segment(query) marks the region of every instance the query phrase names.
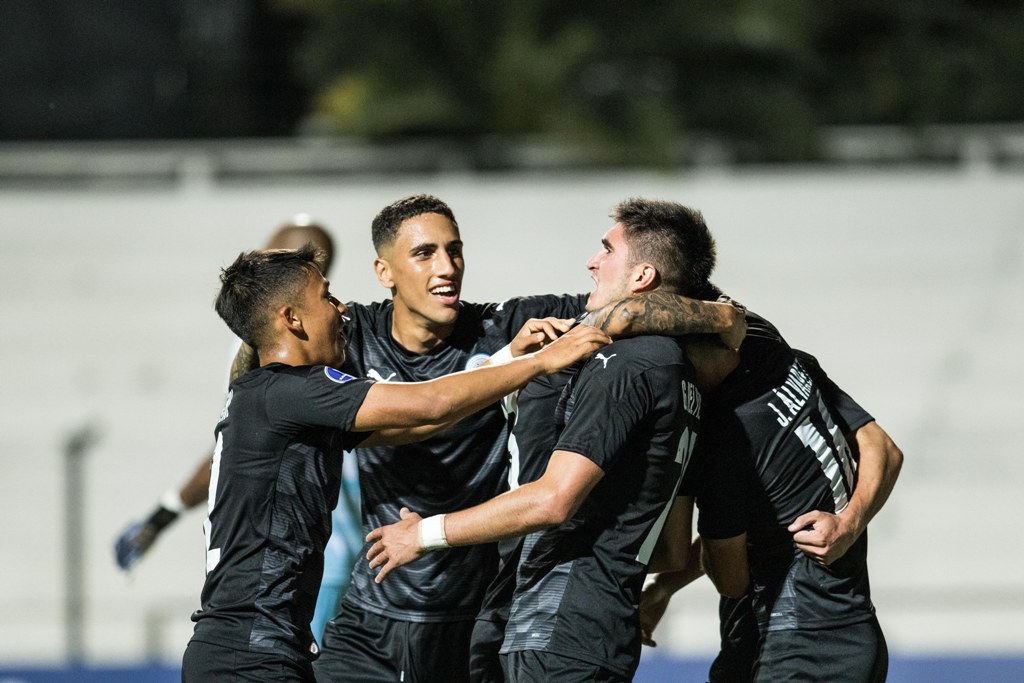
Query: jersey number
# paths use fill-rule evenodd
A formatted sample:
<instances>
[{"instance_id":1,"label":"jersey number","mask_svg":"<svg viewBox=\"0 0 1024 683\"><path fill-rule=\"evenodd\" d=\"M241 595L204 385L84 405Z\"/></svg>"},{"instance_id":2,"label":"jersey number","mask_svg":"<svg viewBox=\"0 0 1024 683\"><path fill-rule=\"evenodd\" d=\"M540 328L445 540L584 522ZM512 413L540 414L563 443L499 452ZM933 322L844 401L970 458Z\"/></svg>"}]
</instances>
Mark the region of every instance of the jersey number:
<instances>
[{"instance_id":1,"label":"jersey number","mask_svg":"<svg viewBox=\"0 0 1024 683\"><path fill-rule=\"evenodd\" d=\"M206 548L206 574L210 573L218 564L221 553L221 548L211 548L212 532L211 516L216 502L216 496L223 445L223 438L222 433L218 432L211 467L211 475L208 499L208 514L203 524Z\"/></svg>"}]
</instances>

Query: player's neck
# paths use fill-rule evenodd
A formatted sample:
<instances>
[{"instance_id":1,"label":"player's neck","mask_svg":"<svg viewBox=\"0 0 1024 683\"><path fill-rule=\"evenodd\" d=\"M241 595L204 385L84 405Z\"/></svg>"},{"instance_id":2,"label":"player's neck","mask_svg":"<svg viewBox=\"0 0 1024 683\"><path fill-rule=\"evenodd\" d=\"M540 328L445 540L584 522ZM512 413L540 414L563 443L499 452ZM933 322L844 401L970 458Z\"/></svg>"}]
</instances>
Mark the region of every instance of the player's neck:
<instances>
[{"instance_id":1,"label":"player's neck","mask_svg":"<svg viewBox=\"0 0 1024 683\"><path fill-rule=\"evenodd\" d=\"M451 334L454 329L454 323L446 324L440 324L430 320L418 314L396 301L393 314L391 333L396 342L411 352L419 354L426 353L445 341Z\"/></svg>"},{"instance_id":2,"label":"player's neck","mask_svg":"<svg viewBox=\"0 0 1024 683\"><path fill-rule=\"evenodd\" d=\"M259 363L260 367L273 363L278 363L293 366L316 365L324 364L328 365L332 364L331 360L323 358L308 345L290 338L286 341L280 342L266 349L258 352Z\"/></svg>"}]
</instances>

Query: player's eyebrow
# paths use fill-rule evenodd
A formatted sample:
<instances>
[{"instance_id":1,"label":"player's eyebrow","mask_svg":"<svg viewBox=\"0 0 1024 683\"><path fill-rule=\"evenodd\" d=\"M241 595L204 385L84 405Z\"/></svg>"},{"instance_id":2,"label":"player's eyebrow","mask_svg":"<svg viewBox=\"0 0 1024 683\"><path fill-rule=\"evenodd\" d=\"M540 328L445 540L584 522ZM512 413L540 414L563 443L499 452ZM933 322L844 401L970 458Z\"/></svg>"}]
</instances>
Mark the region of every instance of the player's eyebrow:
<instances>
[{"instance_id":1,"label":"player's eyebrow","mask_svg":"<svg viewBox=\"0 0 1024 683\"><path fill-rule=\"evenodd\" d=\"M423 242L412 245L409 249L409 253L414 253L421 250L436 250L438 245L433 242Z\"/></svg>"},{"instance_id":2,"label":"player's eyebrow","mask_svg":"<svg viewBox=\"0 0 1024 683\"><path fill-rule=\"evenodd\" d=\"M601 242L604 247L610 251L614 250L611 244L606 238L601 238Z\"/></svg>"},{"instance_id":3,"label":"player's eyebrow","mask_svg":"<svg viewBox=\"0 0 1024 683\"><path fill-rule=\"evenodd\" d=\"M414 253L421 250L437 250L439 246L436 242L423 242L414 245L409 248L410 253ZM448 249L454 246L454 247L463 248L463 240L453 240L446 243L444 248Z\"/></svg>"}]
</instances>

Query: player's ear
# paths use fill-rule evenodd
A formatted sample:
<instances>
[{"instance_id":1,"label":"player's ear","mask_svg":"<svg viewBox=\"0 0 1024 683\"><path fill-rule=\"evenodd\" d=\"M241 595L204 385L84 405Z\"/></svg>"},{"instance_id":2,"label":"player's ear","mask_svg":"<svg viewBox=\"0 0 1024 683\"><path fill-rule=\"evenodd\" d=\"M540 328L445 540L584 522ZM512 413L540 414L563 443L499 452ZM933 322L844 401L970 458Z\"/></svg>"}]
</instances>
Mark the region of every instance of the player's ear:
<instances>
[{"instance_id":1,"label":"player's ear","mask_svg":"<svg viewBox=\"0 0 1024 683\"><path fill-rule=\"evenodd\" d=\"M385 259L379 257L374 260L374 270L378 280L381 285L389 290L394 288L394 281L391 275L391 268L389 262Z\"/></svg>"},{"instance_id":2,"label":"player's ear","mask_svg":"<svg viewBox=\"0 0 1024 683\"><path fill-rule=\"evenodd\" d=\"M285 305L278 308L276 313L278 321L284 325L286 329L295 332L299 332L303 330L303 325L301 313L297 307L290 305Z\"/></svg>"},{"instance_id":3,"label":"player's ear","mask_svg":"<svg viewBox=\"0 0 1024 683\"><path fill-rule=\"evenodd\" d=\"M654 289L658 286L660 279L656 267L652 264L644 262L635 266L632 285L632 291L645 291Z\"/></svg>"}]
</instances>

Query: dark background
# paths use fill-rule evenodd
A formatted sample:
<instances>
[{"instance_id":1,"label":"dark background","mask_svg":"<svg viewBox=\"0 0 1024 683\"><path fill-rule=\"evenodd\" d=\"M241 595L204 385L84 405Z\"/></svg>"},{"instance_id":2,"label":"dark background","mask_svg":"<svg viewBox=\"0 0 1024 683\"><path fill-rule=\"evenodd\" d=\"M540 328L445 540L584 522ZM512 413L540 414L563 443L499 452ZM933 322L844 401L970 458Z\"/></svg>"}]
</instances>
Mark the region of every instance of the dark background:
<instances>
[{"instance_id":1,"label":"dark background","mask_svg":"<svg viewBox=\"0 0 1024 683\"><path fill-rule=\"evenodd\" d=\"M584 147L599 164L671 164L682 150L709 136L726 142L737 161L796 161L820 158L822 131L832 126L889 125L916 128L936 124L993 124L1024 121L1024 3L999 0L972 1L856 0L841 3L777 0L707 2L590 0L561 2L268 0L8 0L0 5L0 141L128 140L329 136L371 143L437 138L474 146L502 139Z\"/></svg>"}]
</instances>

